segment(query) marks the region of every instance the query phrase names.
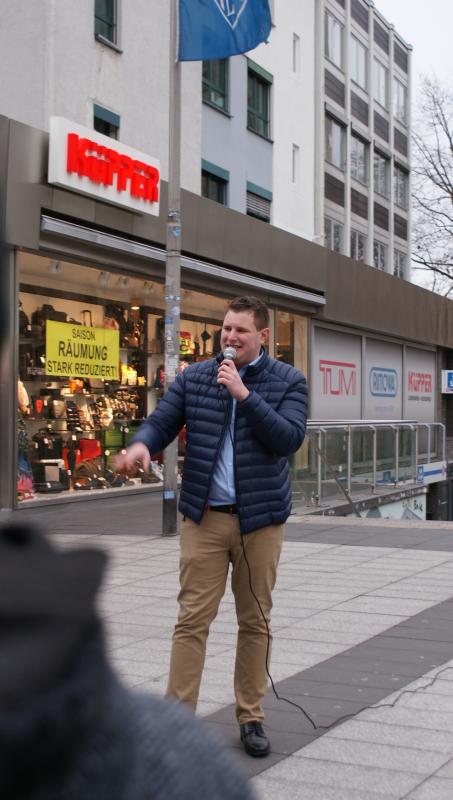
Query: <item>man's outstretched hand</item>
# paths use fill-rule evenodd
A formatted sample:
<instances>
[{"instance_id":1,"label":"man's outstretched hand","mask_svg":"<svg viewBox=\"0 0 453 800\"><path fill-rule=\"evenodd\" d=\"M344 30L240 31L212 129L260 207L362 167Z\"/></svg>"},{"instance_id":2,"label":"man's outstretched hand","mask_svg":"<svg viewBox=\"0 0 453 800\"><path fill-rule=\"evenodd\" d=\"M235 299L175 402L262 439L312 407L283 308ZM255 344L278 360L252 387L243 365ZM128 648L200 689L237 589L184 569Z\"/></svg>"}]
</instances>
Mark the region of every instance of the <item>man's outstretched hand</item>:
<instances>
[{"instance_id":1,"label":"man's outstretched hand","mask_svg":"<svg viewBox=\"0 0 453 800\"><path fill-rule=\"evenodd\" d=\"M134 476L141 467L145 473L149 471L151 459L149 451L146 445L140 442L136 442L123 451L116 455L114 461L114 468L116 472L129 476Z\"/></svg>"}]
</instances>

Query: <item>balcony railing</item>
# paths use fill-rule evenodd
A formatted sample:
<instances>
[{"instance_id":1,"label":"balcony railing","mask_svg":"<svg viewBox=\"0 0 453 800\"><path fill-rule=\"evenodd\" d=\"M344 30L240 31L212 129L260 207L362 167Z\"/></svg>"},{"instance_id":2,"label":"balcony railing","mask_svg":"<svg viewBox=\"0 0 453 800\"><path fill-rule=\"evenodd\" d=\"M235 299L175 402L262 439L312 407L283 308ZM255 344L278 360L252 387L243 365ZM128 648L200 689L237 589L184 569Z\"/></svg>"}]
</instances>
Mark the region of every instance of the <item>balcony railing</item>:
<instances>
[{"instance_id":1,"label":"balcony railing","mask_svg":"<svg viewBox=\"0 0 453 800\"><path fill-rule=\"evenodd\" d=\"M291 459L291 469L294 510L309 506L323 506L343 498L381 493L392 487L419 483L419 466L445 460L445 426L440 423L422 423L414 421L385 421L362 420L358 421L310 421L307 426L307 435L303 446Z\"/></svg>"}]
</instances>

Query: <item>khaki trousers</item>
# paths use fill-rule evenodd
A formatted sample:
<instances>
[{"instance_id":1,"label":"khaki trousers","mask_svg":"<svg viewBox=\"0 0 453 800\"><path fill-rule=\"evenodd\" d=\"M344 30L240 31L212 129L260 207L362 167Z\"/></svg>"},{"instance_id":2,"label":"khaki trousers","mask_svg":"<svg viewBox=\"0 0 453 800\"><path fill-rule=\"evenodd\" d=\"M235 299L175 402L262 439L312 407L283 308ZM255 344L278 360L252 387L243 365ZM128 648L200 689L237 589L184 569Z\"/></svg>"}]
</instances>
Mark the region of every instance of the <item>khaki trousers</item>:
<instances>
[{"instance_id":1,"label":"khaki trousers","mask_svg":"<svg viewBox=\"0 0 453 800\"><path fill-rule=\"evenodd\" d=\"M267 628L257 603L250 589L249 573L243 552L237 515L206 510L200 526L187 519L182 521L181 536L179 614L173 637L169 679L167 695L187 704L195 711L205 659L206 644L210 625L216 616L225 589L230 561L232 565L231 585L235 600L238 631L234 683L236 702L236 715L239 723L264 720L262 701L267 689L266 656L269 660ZM243 537L245 552L250 565L253 591L258 598L270 630L270 613L272 606L272 596L283 539L283 525L275 525L260 529Z\"/></svg>"}]
</instances>

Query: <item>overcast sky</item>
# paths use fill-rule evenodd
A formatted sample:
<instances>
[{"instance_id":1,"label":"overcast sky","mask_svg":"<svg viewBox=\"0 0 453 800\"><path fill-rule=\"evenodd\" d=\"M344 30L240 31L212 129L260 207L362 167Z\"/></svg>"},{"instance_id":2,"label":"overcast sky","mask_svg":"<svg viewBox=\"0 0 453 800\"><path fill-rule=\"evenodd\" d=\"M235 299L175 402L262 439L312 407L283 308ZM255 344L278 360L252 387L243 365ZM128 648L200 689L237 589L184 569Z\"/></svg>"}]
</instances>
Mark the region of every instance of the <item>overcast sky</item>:
<instances>
[{"instance_id":1,"label":"overcast sky","mask_svg":"<svg viewBox=\"0 0 453 800\"><path fill-rule=\"evenodd\" d=\"M413 66L414 88L416 88L417 78L420 73L433 73L440 79L445 81L449 78L453 84L453 0L430 0L426 2L419 0L375 0L375 6L390 23L394 24L395 28L405 41L413 46Z\"/></svg>"}]
</instances>

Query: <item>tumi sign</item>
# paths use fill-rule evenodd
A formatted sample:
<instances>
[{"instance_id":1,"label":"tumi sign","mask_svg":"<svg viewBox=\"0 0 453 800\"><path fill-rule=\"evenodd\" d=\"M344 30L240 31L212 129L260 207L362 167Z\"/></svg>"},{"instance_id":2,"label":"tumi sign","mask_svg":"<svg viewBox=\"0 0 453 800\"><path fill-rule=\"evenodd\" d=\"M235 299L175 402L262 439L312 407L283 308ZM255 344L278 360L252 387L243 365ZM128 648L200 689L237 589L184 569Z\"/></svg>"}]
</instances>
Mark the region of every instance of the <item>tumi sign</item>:
<instances>
[{"instance_id":1,"label":"tumi sign","mask_svg":"<svg viewBox=\"0 0 453 800\"><path fill-rule=\"evenodd\" d=\"M50 124L48 182L77 192L95 197L106 202L146 214L159 215L160 179L160 164L158 160L104 135L83 127L61 117L51 117Z\"/></svg>"},{"instance_id":2,"label":"tumi sign","mask_svg":"<svg viewBox=\"0 0 453 800\"><path fill-rule=\"evenodd\" d=\"M324 395L333 396L342 395L340 396L357 395L357 365L354 363L324 359L319 359L319 368L322 375L322 390Z\"/></svg>"}]
</instances>

